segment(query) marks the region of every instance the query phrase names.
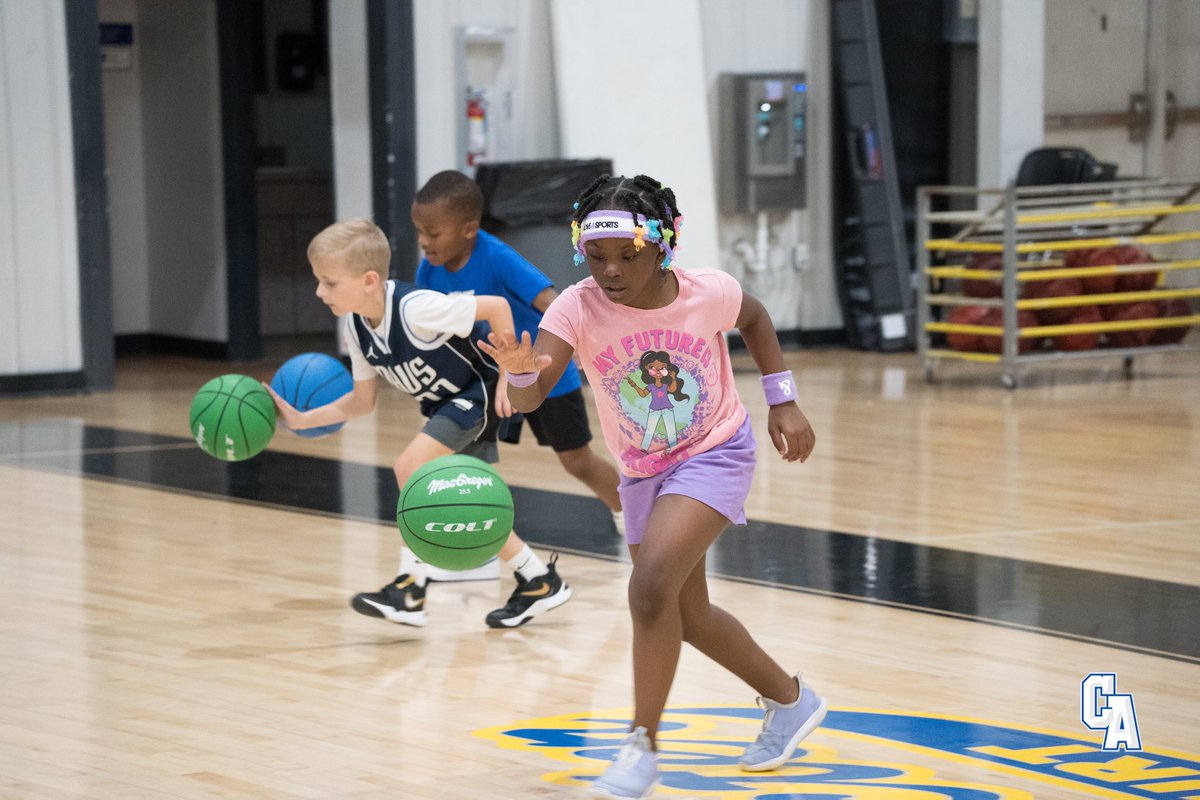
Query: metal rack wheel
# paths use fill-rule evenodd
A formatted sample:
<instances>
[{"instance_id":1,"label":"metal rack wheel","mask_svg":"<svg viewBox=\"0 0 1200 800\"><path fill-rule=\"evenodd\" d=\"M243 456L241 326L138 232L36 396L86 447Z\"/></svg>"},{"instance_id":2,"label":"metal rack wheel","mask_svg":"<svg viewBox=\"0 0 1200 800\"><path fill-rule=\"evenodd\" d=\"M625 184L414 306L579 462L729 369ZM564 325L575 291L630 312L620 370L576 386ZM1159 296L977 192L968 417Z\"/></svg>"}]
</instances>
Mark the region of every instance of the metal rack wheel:
<instances>
[{"instance_id":1,"label":"metal rack wheel","mask_svg":"<svg viewBox=\"0 0 1200 800\"><path fill-rule=\"evenodd\" d=\"M1001 384L1007 389L1012 390L1017 388L1019 384L1018 376L1012 372L1005 372L1001 374Z\"/></svg>"},{"instance_id":2,"label":"metal rack wheel","mask_svg":"<svg viewBox=\"0 0 1200 800\"><path fill-rule=\"evenodd\" d=\"M1124 356L1122 364L1122 374L1127 379L1132 379L1134 376L1133 368L1134 356Z\"/></svg>"}]
</instances>

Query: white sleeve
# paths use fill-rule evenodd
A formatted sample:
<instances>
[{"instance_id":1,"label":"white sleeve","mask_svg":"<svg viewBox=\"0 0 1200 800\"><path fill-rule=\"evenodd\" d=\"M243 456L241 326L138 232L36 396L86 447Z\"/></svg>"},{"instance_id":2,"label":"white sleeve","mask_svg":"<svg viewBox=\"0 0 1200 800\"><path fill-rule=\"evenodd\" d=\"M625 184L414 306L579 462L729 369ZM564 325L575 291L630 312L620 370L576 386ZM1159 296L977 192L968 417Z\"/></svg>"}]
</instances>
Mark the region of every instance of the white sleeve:
<instances>
[{"instance_id":1,"label":"white sleeve","mask_svg":"<svg viewBox=\"0 0 1200 800\"><path fill-rule=\"evenodd\" d=\"M440 346L453 336L468 337L476 322L477 307L476 298L471 295L448 295L432 290L417 290L407 294L400 301L400 321L412 344L423 349L433 349Z\"/></svg>"},{"instance_id":2,"label":"white sleeve","mask_svg":"<svg viewBox=\"0 0 1200 800\"><path fill-rule=\"evenodd\" d=\"M376 375L374 368L368 363L359 345L353 326L353 314L347 314L342 318L341 323L343 330L343 337L351 365L352 376L355 381L374 379Z\"/></svg>"}]
</instances>

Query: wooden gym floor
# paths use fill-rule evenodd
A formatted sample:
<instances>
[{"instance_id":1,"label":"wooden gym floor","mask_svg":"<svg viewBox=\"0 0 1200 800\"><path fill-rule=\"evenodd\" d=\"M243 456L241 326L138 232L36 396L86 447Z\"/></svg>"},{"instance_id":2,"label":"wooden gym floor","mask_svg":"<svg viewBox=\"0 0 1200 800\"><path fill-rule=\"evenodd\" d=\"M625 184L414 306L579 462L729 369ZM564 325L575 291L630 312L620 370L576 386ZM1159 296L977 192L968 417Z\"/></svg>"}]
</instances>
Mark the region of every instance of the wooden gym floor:
<instances>
[{"instance_id":1,"label":"wooden gym floor","mask_svg":"<svg viewBox=\"0 0 1200 800\"><path fill-rule=\"evenodd\" d=\"M268 379L281 359L236 365L187 359L127 358L119 361L116 391L86 396L0 398L0 799L101 798L564 798L581 796L623 732L631 697L625 583L630 565L604 509L531 438L502 449L501 470L516 490L518 531L545 554L554 549L576 596L520 630L492 631L482 621L511 591L511 579L432 585L428 628L408 628L357 615L347 604L353 592L376 589L394 574L398 550L390 461L421 423L412 399L385 389L379 411L322 440L305 440L280 430L267 452L241 465L216 462L189 442L185 413L194 390L217 373L240 372ZM758 731L753 693L721 669L685 649L664 724L662 797L734 798L1200 798L1200 353L1166 353L1138 358L1128 381L1116 359L1089 359L1033 369L1013 392L986 366L946 365L928 386L914 355L822 350L788 353L819 443L807 465L784 465L764 443L765 411L749 357L739 356L739 385L760 438L760 467L747 511L752 525L727 531L709 558L713 599L739 617L775 657L828 698L830 717L780 772L750 776L733 766L740 747ZM1115 692L1132 695L1143 751L1103 751L1104 733L1081 722L1081 684L1090 673L1116 674Z\"/></svg>"}]
</instances>

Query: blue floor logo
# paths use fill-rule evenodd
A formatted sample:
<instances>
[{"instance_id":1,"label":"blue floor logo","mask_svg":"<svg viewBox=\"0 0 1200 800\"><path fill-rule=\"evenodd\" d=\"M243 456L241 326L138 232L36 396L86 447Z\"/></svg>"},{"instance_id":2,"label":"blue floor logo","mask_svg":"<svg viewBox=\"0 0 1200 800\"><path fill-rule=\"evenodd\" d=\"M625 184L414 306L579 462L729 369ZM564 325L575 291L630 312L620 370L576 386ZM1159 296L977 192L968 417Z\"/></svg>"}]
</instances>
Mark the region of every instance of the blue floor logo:
<instances>
[{"instance_id":1,"label":"blue floor logo","mask_svg":"<svg viewBox=\"0 0 1200 800\"><path fill-rule=\"evenodd\" d=\"M1102 749L1106 751L1116 751L1122 749L1141 752L1142 748L1132 695L1116 693L1116 673L1091 673L1081 683L1081 716L1083 724L1091 730L1105 732Z\"/></svg>"},{"instance_id":2,"label":"blue floor logo","mask_svg":"<svg viewBox=\"0 0 1200 800\"><path fill-rule=\"evenodd\" d=\"M671 707L663 714L659 738L660 797L682 796L720 800L996 800L1031 800L1043 797L1153 798L1171 800L1200 797L1200 755L1157 749L1134 753L1104 751L1093 739L1059 731L951 716L870 709L830 709L823 725L803 742L793 758L773 772L747 773L739 769L738 758L760 728L762 712L754 707ZM535 754L557 766L541 779L563 787L589 787L616 754L629 727L629 709L612 709L527 720L474 732L506 749ZM1112 723L1115 738L1129 744L1133 718L1115 719L1110 710L1125 708L1114 683L1100 677L1086 695L1084 715L1106 730Z\"/></svg>"}]
</instances>

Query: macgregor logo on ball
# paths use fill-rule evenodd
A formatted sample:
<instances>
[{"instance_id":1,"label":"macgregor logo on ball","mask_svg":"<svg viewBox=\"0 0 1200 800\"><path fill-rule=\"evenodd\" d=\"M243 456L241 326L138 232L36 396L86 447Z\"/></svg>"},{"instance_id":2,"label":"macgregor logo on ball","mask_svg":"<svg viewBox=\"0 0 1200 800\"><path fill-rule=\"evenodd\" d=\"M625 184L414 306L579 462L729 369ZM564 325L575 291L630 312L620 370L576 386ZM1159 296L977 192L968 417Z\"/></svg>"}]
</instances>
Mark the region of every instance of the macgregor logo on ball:
<instances>
[{"instance_id":1,"label":"macgregor logo on ball","mask_svg":"<svg viewBox=\"0 0 1200 800\"><path fill-rule=\"evenodd\" d=\"M469 475L461 473L457 477L449 479L436 478L430 481L427 486L427 493L431 495L449 489L460 489L466 487L477 489L493 486L493 478L482 476Z\"/></svg>"}]
</instances>

